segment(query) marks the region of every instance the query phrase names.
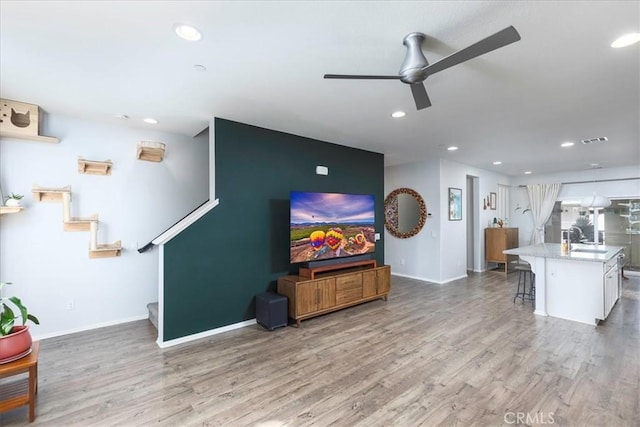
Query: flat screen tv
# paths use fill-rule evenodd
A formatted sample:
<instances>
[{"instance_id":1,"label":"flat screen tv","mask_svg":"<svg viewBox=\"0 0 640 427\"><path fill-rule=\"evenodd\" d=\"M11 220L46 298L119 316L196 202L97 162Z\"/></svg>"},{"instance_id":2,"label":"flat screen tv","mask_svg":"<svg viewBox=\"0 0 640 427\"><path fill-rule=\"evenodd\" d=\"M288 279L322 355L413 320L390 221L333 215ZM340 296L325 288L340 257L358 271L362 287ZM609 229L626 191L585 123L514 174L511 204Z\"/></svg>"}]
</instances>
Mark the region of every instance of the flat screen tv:
<instances>
[{"instance_id":1,"label":"flat screen tv","mask_svg":"<svg viewBox=\"0 0 640 427\"><path fill-rule=\"evenodd\" d=\"M373 195L333 193L301 192L292 191L290 201L290 260L292 264L297 263L360 255L375 252L375 203Z\"/></svg>"}]
</instances>

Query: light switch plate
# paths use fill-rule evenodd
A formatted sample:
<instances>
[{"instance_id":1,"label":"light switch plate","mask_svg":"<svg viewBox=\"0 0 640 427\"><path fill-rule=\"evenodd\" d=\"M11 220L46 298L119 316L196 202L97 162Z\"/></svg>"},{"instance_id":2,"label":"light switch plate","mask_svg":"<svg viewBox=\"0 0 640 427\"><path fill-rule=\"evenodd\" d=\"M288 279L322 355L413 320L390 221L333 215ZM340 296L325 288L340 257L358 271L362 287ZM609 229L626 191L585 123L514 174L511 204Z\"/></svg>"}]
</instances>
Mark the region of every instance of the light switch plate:
<instances>
[{"instance_id":1,"label":"light switch plate","mask_svg":"<svg viewBox=\"0 0 640 427\"><path fill-rule=\"evenodd\" d=\"M328 175L329 172L328 167L324 166L316 166L316 174L321 175Z\"/></svg>"}]
</instances>

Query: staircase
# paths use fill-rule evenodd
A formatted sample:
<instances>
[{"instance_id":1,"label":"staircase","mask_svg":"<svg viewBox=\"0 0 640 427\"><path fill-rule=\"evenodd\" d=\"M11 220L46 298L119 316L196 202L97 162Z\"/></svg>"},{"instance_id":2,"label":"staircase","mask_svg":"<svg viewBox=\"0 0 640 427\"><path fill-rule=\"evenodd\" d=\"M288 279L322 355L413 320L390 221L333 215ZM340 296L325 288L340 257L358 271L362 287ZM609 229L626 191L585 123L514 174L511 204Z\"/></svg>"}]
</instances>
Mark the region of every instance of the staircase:
<instances>
[{"instance_id":1,"label":"staircase","mask_svg":"<svg viewBox=\"0 0 640 427\"><path fill-rule=\"evenodd\" d=\"M66 186L62 188L47 188L35 186L32 189L33 199L37 202L62 202L63 212L63 221L64 231L75 232L79 232L86 231L90 232L89 253L89 258L99 258L116 257L121 255L121 241L119 240L111 244L101 244L97 243L97 234L99 221L97 213L87 217L71 217L71 186Z\"/></svg>"},{"instance_id":2,"label":"staircase","mask_svg":"<svg viewBox=\"0 0 640 427\"><path fill-rule=\"evenodd\" d=\"M149 314L149 318L150 322L154 325L157 330L158 328L158 302L154 302L147 304L147 306Z\"/></svg>"}]
</instances>

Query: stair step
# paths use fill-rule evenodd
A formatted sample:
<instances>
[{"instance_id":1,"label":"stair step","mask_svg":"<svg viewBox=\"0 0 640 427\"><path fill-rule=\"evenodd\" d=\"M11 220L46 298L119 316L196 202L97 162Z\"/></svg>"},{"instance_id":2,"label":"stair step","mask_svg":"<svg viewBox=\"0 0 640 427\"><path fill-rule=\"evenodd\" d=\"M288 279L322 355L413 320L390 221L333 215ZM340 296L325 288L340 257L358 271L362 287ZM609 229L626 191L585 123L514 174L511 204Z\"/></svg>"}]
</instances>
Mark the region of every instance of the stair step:
<instances>
[{"instance_id":1,"label":"stair step","mask_svg":"<svg viewBox=\"0 0 640 427\"><path fill-rule=\"evenodd\" d=\"M147 306L149 313L149 318L150 322L154 325L157 330L158 328L158 302L155 302L147 304Z\"/></svg>"}]
</instances>

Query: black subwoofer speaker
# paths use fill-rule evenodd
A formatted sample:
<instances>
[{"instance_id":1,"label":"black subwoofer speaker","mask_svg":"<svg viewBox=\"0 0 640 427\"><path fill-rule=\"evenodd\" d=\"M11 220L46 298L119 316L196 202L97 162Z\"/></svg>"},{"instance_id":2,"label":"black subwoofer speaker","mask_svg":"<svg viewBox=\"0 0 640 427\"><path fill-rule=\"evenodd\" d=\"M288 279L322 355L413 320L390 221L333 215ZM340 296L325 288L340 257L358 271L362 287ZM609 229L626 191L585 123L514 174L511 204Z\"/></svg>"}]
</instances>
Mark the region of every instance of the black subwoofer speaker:
<instances>
[{"instance_id":1,"label":"black subwoofer speaker","mask_svg":"<svg viewBox=\"0 0 640 427\"><path fill-rule=\"evenodd\" d=\"M269 292L265 292L256 296L256 321L261 325L267 329L272 330L278 327L287 326L288 320L288 299L284 296Z\"/></svg>"}]
</instances>

